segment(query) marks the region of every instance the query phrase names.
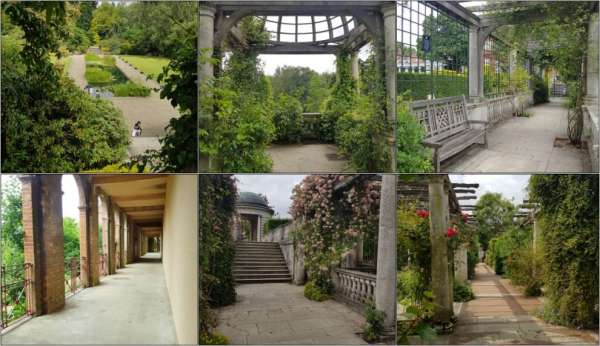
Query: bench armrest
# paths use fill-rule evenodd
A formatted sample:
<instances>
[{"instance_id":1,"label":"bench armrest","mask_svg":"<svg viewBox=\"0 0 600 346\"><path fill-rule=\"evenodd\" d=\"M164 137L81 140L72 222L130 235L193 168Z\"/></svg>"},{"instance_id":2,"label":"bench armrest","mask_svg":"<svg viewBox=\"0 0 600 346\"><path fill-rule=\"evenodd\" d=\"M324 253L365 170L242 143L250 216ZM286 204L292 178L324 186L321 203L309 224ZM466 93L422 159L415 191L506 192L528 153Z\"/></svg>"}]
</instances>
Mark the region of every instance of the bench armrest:
<instances>
[{"instance_id":1,"label":"bench armrest","mask_svg":"<svg viewBox=\"0 0 600 346\"><path fill-rule=\"evenodd\" d=\"M427 147L436 149L442 147L443 144L436 142L434 142L426 139L422 141L423 145L425 145Z\"/></svg>"}]
</instances>

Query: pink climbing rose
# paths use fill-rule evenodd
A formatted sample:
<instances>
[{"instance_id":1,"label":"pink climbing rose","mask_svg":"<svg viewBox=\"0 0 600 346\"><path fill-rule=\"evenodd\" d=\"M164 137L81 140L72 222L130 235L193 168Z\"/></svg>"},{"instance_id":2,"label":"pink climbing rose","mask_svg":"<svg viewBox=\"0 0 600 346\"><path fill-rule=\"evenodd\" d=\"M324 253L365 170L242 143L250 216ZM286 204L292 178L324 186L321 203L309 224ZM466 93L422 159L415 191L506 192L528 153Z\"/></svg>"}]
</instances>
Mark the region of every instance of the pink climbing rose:
<instances>
[{"instance_id":1,"label":"pink climbing rose","mask_svg":"<svg viewBox=\"0 0 600 346\"><path fill-rule=\"evenodd\" d=\"M451 238L457 235L458 233L458 231L453 227L449 227L446 232L446 236L449 238Z\"/></svg>"},{"instance_id":2,"label":"pink climbing rose","mask_svg":"<svg viewBox=\"0 0 600 346\"><path fill-rule=\"evenodd\" d=\"M429 212L426 210L417 210L416 214L417 214L418 217L423 218L428 218L429 216Z\"/></svg>"}]
</instances>

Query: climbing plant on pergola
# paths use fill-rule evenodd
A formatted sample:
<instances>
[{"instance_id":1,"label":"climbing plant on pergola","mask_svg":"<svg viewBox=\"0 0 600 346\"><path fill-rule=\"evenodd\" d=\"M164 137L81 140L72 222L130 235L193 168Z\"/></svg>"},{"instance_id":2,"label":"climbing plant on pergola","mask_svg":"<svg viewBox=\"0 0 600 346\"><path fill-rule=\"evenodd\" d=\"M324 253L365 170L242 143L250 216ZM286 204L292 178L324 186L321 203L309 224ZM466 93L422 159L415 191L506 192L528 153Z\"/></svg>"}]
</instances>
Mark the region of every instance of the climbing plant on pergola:
<instances>
[{"instance_id":1,"label":"climbing plant on pergola","mask_svg":"<svg viewBox=\"0 0 600 346\"><path fill-rule=\"evenodd\" d=\"M387 123L388 132L383 140L390 157L388 170L392 171L395 166L394 141L393 130L396 116L396 1L363 1L359 3L352 1L289 1L277 3L267 1L251 0L242 2L214 1L200 2L199 48L200 52L199 76L200 86L209 85L215 77L215 60L219 61L222 57L222 49L225 43L236 45L247 45L239 27L240 22L246 17L257 17L264 21L265 30L269 36L266 44L258 48L260 54L349 54L352 60L352 72L354 79L358 79L358 65L357 52L368 43L372 43L377 60L377 64L382 68L386 100L381 121ZM208 154L201 154L200 161L201 171L219 171L218 163ZM213 116L210 110L201 109L199 118L201 132L206 129ZM201 97L211 97L205 94Z\"/></svg>"}]
</instances>

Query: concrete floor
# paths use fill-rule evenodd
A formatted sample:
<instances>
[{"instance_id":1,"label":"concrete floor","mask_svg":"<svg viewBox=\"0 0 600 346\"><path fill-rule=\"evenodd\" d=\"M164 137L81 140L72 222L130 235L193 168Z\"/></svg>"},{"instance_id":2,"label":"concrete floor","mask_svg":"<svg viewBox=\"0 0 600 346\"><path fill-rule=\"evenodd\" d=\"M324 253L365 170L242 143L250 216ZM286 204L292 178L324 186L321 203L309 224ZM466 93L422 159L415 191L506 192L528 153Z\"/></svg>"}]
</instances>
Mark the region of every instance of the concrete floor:
<instances>
[{"instance_id":1,"label":"concrete floor","mask_svg":"<svg viewBox=\"0 0 600 346\"><path fill-rule=\"evenodd\" d=\"M345 305L332 300L317 302L306 299L303 295L304 287L285 283L270 283L268 284L246 284L236 287L238 301L232 305L219 309L218 314L218 331L229 339L229 344L296 344L300 345L313 344L336 344L340 345L357 344L366 344L356 333L362 331L362 325L366 322L362 316Z\"/></svg>"},{"instance_id":2,"label":"concrete floor","mask_svg":"<svg viewBox=\"0 0 600 346\"><path fill-rule=\"evenodd\" d=\"M594 344L598 345L598 334L590 331L577 330L548 324L534 316L535 312L543 303L540 298L523 296L519 289L513 286L510 281L497 275L485 264L479 263L476 268L476 277L472 282L472 286L476 299L462 304L455 330L452 335L439 337L436 344L476 344L480 345L489 344Z\"/></svg>"},{"instance_id":3,"label":"concrete floor","mask_svg":"<svg viewBox=\"0 0 600 346\"><path fill-rule=\"evenodd\" d=\"M3 335L1 344L176 344L177 340L162 265L158 263L135 263L118 270L117 274L103 277L99 286L85 289L67 300L64 308L58 312L33 318Z\"/></svg>"},{"instance_id":4,"label":"concrete floor","mask_svg":"<svg viewBox=\"0 0 600 346\"><path fill-rule=\"evenodd\" d=\"M557 136L567 138L567 109L564 105L565 100L561 98L551 98L551 102L533 107L527 110L533 115L529 118L521 117L513 117L498 124L488 130L488 149L476 145L442 164L442 172L472 173L477 172L491 173L502 172L551 172L555 173L568 172L586 172L591 170L589 160L585 151L569 145L562 147L554 147L554 141Z\"/></svg>"},{"instance_id":5,"label":"concrete floor","mask_svg":"<svg viewBox=\"0 0 600 346\"><path fill-rule=\"evenodd\" d=\"M323 173L344 172L348 170L347 161L342 159L331 159L326 156L332 156L337 154L337 147L332 144L273 144L266 151L273 161L273 172L304 172L309 173L316 172Z\"/></svg>"}]
</instances>

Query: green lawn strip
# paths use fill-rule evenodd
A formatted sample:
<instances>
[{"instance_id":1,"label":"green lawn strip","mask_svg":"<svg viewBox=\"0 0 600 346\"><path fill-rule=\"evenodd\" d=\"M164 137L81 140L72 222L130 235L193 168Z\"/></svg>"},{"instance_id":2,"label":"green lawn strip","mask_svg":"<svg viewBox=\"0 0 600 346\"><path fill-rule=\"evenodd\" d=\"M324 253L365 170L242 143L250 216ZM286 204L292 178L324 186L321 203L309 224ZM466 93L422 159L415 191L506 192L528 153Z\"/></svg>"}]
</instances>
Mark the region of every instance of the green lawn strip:
<instances>
[{"instance_id":1,"label":"green lawn strip","mask_svg":"<svg viewBox=\"0 0 600 346\"><path fill-rule=\"evenodd\" d=\"M143 56L125 55L121 55L120 58L134 67L146 76L151 79L156 80L157 76L162 72L164 66L168 65L170 60L167 58L157 57Z\"/></svg>"},{"instance_id":2,"label":"green lawn strip","mask_svg":"<svg viewBox=\"0 0 600 346\"><path fill-rule=\"evenodd\" d=\"M105 89L111 91L116 97L137 96L141 96L145 97L150 95L150 89L144 86L129 80L116 65L114 57L110 56L101 57L93 54L86 54L85 57L86 64L85 79L90 86Z\"/></svg>"}]
</instances>

